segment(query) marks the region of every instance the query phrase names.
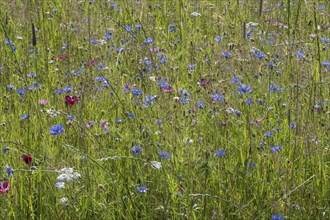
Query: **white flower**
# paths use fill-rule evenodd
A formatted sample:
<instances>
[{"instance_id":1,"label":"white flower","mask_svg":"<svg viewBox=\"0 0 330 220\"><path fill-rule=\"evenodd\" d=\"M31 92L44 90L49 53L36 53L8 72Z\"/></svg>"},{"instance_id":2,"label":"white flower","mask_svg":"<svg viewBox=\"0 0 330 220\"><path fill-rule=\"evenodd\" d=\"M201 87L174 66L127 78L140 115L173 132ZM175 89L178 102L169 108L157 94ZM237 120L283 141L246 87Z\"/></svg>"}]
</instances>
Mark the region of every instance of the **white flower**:
<instances>
[{"instance_id":1,"label":"white flower","mask_svg":"<svg viewBox=\"0 0 330 220\"><path fill-rule=\"evenodd\" d=\"M65 183L63 182L57 182L55 185L56 188L60 189L64 189L65 187Z\"/></svg>"},{"instance_id":2,"label":"white flower","mask_svg":"<svg viewBox=\"0 0 330 220\"><path fill-rule=\"evenodd\" d=\"M58 200L62 203L66 203L68 200L68 198L64 197L62 198L61 198Z\"/></svg>"},{"instance_id":3,"label":"white flower","mask_svg":"<svg viewBox=\"0 0 330 220\"><path fill-rule=\"evenodd\" d=\"M197 12L193 12L192 14L191 12L191 16L198 17L196 16L201 16L201 14Z\"/></svg>"},{"instance_id":4,"label":"white flower","mask_svg":"<svg viewBox=\"0 0 330 220\"><path fill-rule=\"evenodd\" d=\"M162 165L161 162L155 161L151 161L151 167L155 169L161 169Z\"/></svg>"}]
</instances>

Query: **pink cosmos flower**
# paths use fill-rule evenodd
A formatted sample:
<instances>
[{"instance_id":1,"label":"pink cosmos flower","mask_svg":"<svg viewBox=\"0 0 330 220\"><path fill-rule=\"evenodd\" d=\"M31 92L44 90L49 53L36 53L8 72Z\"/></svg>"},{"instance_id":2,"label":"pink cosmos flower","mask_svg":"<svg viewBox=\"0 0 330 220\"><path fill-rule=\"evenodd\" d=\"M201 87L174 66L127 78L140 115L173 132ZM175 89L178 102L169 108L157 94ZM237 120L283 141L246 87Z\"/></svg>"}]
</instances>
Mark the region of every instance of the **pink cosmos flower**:
<instances>
[{"instance_id":1,"label":"pink cosmos flower","mask_svg":"<svg viewBox=\"0 0 330 220\"><path fill-rule=\"evenodd\" d=\"M86 62L85 66L86 65L88 67L93 65L97 62L97 58L94 58L93 60Z\"/></svg>"},{"instance_id":2,"label":"pink cosmos flower","mask_svg":"<svg viewBox=\"0 0 330 220\"><path fill-rule=\"evenodd\" d=\"M0 194L6 194L9 190L10 186L9 188L9 184L6 180L5 182L0 182Z\"/></svg>"}]
</instances>

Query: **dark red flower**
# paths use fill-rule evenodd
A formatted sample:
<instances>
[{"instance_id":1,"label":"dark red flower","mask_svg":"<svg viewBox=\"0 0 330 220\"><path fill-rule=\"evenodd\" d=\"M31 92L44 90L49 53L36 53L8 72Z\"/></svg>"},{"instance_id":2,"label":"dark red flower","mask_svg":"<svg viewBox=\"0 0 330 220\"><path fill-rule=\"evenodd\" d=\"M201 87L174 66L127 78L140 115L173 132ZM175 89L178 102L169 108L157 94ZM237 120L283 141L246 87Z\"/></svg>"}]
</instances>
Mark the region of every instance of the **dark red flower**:
<instances>
[{"instance_id":1,"label":"dark red flower","mask_svg":"<svg viewBox=\"0 0 330 220\"><path fill-rule=\"evenodd\" d=\"M65 55L60 55L58 56L58 60L63 61L68 59L68 55L64 54Z\"/></svg>"},{"instance_id":2,"label":"dark red flower","mask_svg":"<svg viewBox=\"0 0 330 220\"><path fill-rule=\"evenodd\" d=\"M85 63L87 64L85 64L87 67L91 66L95 64L97 60L97 58L95 58L92 60Z\"/></svg>"},{"instance_id":3,"label":"dark red flower","mask_svg":"<svg viewBox=\"0 0 330 220\"><path fill-rule=\"evenodd\" d=\"M24 163L30 166L32 165L32 161L33 159L31 155L29 154L24 155L22 158L21 158Z\"/></svg>"},{"instance_id":4,"label":"dark red flower","mask_svg":"<svg viewBox=\"0 0 330 220\"><path fill-rule=\"evenodd\" d=\"M76 96L65 96L65 103L72 106L73 105L76 103L80 102L80 98Z\"/></svg>"},{"instance_id":5,"label":"dark red flower","mask_svg":"<svg viewBox=\"0 0 330 220\"><path fill-rule=\"evenodd\" d=\"M162 87L161 89L162 91L167 93L170 92L174 91L173 87L169 85L169 86Z\"/></svg>"}]
</instances>

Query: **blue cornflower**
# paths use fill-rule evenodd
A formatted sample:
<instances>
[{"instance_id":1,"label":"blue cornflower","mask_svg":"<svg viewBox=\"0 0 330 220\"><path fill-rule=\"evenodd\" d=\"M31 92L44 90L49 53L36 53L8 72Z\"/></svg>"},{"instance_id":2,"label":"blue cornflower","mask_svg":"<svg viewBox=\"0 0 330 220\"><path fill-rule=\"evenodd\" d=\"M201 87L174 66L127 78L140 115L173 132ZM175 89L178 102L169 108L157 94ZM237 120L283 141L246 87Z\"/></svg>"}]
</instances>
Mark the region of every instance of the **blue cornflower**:
<instances>
[{"instance_id":1,"label":"blue cornflower","mask_svg":"<svg viewBox=\"0 0 330 220\"><path fill-rule=\"evenodd\" d=\"M9 39L5 39L7 40L4 40L4 43L8 45L10 45L14 42L13 41Z\"/></svg>"},{"instance_id":2,"label":"blue cornflower","mask_svg":"<svg viewBox=\"0 0 330 220\"><path fill-rule=\"evenodd\" d=\"M198 65L194 64L189 64L187 65L188 69L192 69L196 67Z\"/></svg>"},{"instance_id":3,"label":"blue cornflower","mask_svg":"<svg viewBox=\"0 0 330 220\"><path fill-rule=\"evenodd\" d=\"M247 104L249 105L253 103L253 100L250 98L246 98L248 99L244 100L245 101L242 103Z\"/></svg>"},{"instance_id":4,"label":"blue cornflower","mask_svg":"<svg viewBox=\"0 0 330 220\"><path fill-rule=\"evenodd\" d=\"M54 135L58 135L64 132L64 127L60 124L52 126L50 130L50 134Z\"/></svg>"},{"instance_id":5,"label":"blue cornflower","mask_svg":"<svg viewBox=\"0 0 330 220\"><path fill-rule=\"evenodd\" d=\"M216 150L216 151L214 155L216 157L224 157L225 155L225 150L221 150L220 149Z\"/></svg>"},{"instance_id":6,"label":"blue cornflower","mask_svg":"<svg viewBox=\"0 0 330 220\"><path fill-rule=\"evenodd\" d=\"M144 104L145 106L149 106L153 103L156 103L156 98L154 96L148 95L145 97Z\"/></svg>"},{"instance_id":7,"label":"blue cornflower","mask_svg":"<svg viewBox=\"0 0 330 220\"><path fill-rule=\"evenodd\" d=\"M136 189L138 192L143 193L147 192L148 188L147 189L146 185L142 186L138 186Z\"/></svg>"},{"instance_id":8,"label":"blue cornflower","mask_svg":"<svg viewBox=\"0 0 330 220\"><path fill-rule=\"evenodd\" d=\"M264 133L264 137L269 138L273 136L273 132L271 130L270 132L266 132Z\"/></svg>"},{"instance_id":9,"label":"blue cornflower","mask_svg":"<svg viewBox=\"0 0 330 220\"><path fill-rule=\"evenodd\" d=\"M330 65L330 62L328 61L323 61L322 64L325 68L326 67Z\"/></svg>"},{"instance_id":10,"label":"blue cornflower","mask_svg":"<svg viewBox=\"0 0 330 220\"><path fill-rule=\"evenodd\" d=\"M157 125L159 125L163 124L163 121L161 119L157 119L156 122Z\"/></svg>"},{"instance_id":11,"label":"blue cornflower","mask_svg":"<svg viewBox=\"0 0 330 220\"><path fill-rule=\"evenodd\" d=\"M173 24L169 24L169 32L174 32L175 30L175 26L177 25Z\"/></svg>"},{"instance_id":12,"label":"blue cornflower","mask_svg":"<svg viewBox=\"0 0 330 220\"><path fill-rule=\"evenodd\" d=\"M167 58L166 55L162 54L158 55L158 56L160 64L165 64L167 62Z\"/></svg>"},{"instance_id":13,"label":"blue cornflower","mask_svg":"<svg viewBox=\"0 0 330 220\"><path fill-rule=\"evenodd\" d=\"M299 58L300 59L304 57L304 51L301 49L300 49L296 51L296 55L298 59Z\"/></svg>"},{"instance_id":14,"label":"blue cornflower","mask_svg":"<svg viewBox=\"0 0 330 220\"><path fill-rule=\"evenodd\" d=\"M214 95L213 93L211 97L214 101L223 102L224 100L224 96L220 94L216 93Z\"/></svg>"},{"instance_id":15,"label":"blue cornflower","mask_svg":"<svg viewBox=\"0 0 330 220\"><path fill-rule=\"evenodd\" d=\"M99 82L105 82L106 80L104 77L100 76L98 77L96 77L95 80Z\"/></svg>"},{"instance_id":16,"label":"blue cornflower","mask_svg":"<svg viewBox=\"0 0 330 220\"><path fill-rule=\"evenodd\" d=\"M280 215L275 215L277 214L273 215L271 220L283 220L283 217Z\"/></svg>"},{"instance_id":17,"label":"blue cornflower","mask_svg":"<svg viewBox=\"0 0 330 220\"><path fill-rule=\"evenodd\" d=\"M238 89L239 92L244 95L244 94L249 93L252 91L250 86L244 85L246 84L241 84Z\"/></svg>"},{"instance_id":18,"label":"blue cornflower","mask_svg":"<svg viewBox=\"0 0 330 220\"><path fill-rule=\"evenodd\" d=\"M122 119L118 118L116 118L115 121L116 124L121 124L123 122Z\"/></svg>"},{"instance_id":19,"label":"blue cornflower","mask_svg":"<svg viewBox=\"0 0 330 220\"><path fill-rule=\"evenodd\" d=\"M63 93L63 89L58 89L60 90L55 90L55 92L54 93L58 95L62 94Z\"/></svg>"},{"instance_id":20,"label":"blue cornflower","mask_svg":"<svg viewBox=\"0 0 330 220\"><path fill-rule=\"evenodd\" d=\"M5 165L5 170L4 171L7 175L8 178L12 177L14 172L14 169L13 169L7 165Z\"/></svg>"},{"instance_id":21,"label":"blue cornflower","mask_svg":"<svg viewBox=\"0 0 330 220\"><path fill-rule=\"evenodd\" d=\"M265 54L261 52L257 52L259 51L255 52L254 54L257 58L261 59L265 57Z\"/></svg>"},{"instance_id":22,"label":"blue cornflower","mask_svg":"<svg viewBox=\"0 0 330 220\"><path fill-rule=\"evenodd\" d=\"M144 40L144 43L149 44L150 44L154 41L153 40L152 38L148 38Z\"/></svg>"},{"instance_id":23,"label":"blue cornflower","mask_svg":"<svg viewBox=\"0 0 330 220\"><path fill-rule=\"evenodd\" d=\"M136 23L135 28L140 29L142 28L142 25L141 24L137 24Z\"/></svg>"},{"instance_id":24,"label":"blue cornflower","mask_svg":"<svg viewBox=\"0 0 330 220\"><path fill-rule=\"evenodd\" d=\"M127 116L129 118L134 118L135 117L135 113L128 113Z\"/></svg>"},{"instance_id":25,"label":"blue cornflower","mask_svg":"<svg viewBox=\"0 0 330 220\"><path fill-rule=\"evenodd\" d=\"M127 32L131 32L132 31L132 27L130 26L125 26L125 28Z\"/></svg>"},{"instance_id":26,"label":"blue cornflower","mask_svg":"<svg viewBox=\"0 0 330 220\"><path fill-rule=\"evenodd\" d=\"M143 154L142 153L143 150L142 147L138 145L134 145L131 149L131 153L135 155Z\"/></svg>"},{"instance_id":27,"label":"blue cornflower","mask_svg":"<svg viewBox=\"0 0 330 220\"><path fill-rule=\"evenodd\" d=\"M165 80L162 80L158 82L158 86L161 88L166 87L171 85Z\"/></svg>"},{"instance_id":28,"label":"blue cornflower","mask_svg":"<svg viewBox=\"0 0 330 220\"><path fill-rule=\"evenodd\" d=\"M35 73L31 73L27 75L29 78L33 78L37 77L37 74Z\"/></svg>"},{"instance_id":29,"label":"blue cornflower","mask_svg":"<svg viewBox=\"0 0 330 220\"><path fill-rule=\"evenodd\" d=\"M228 51L230 52L222 52L222 56L226 58L226 59L232 56L232 52Z\"/></svg>"},{"instance_id":30,"label":"blue cornflower","mask_svg":"<svg viewBox=\"0 0 330 220\"><path fill-rule=\"evenodd\" d=\"M216 36L215 39L215 41L220 42L222 42L222 37L220 36Z\"/></svg>"},{"instance_id":31,"label":"blue cornflower","mask_svg":"<svg viewBox=\"0 0 330 220\"><path fill-rule=\"evenodd\" d=\"M272 153L275 153L281 150L282 148L282 146L275 146L271 148L270 149Z\"/></svg>"},{"instance_id":32,"label":"blue cornflower","mask_svg":"<svg viewBox=\"0 0 330 220\"><path fill-rule=\"evenodd\" d=\"M273 84L269 86L269 91L272 92L283 92L283 88L281 88L279 84Z\"/></svg>"},{"instance_id":33,"label":"blue cornflower","mask_svg":"<svg viewBox=\"0 0 330 220\"><path fill-rule=\"evenodd\" d=\"M67 93L68 92L73 92L73 86L67 86L63 88L63 91Z\"/></svg>"},{"instance_id":34,"label":"blue cornflower","mask_svg":"<svg viewBox=\"0 0 330 220\"><path fill-rule=\"evenodd\" d=\"M3 146L2 149L3 154L6 154L9 150L9 148L5 146Z\"/></svg>"},{"instance_id":35,"label":"blue cornflower","mask_svg":"<svg viewBox=\"0 0 330 220\"><path fill-rule=\"evenodd\" d=\"M67 120L71 121L74 120L74 115L67 115Z\"/></svg>"},{"instance_id":36,"label":"blue cornflower","mask_svg":"<svg viewBox=\"0 0 330 220\"><path fill-rule=\"evenodd\" d=\"M138 96L143 94L143 92L141 90L137 89L133 89L132 92L133 95Z\"/></svg>"},{"instance_id":37,"label":"blue cornflower","mask_svg":"<svg viewBox=\"0 0 330 220\"><path fill-rule=\"evenodd\" d=\"M179 100L182 105L188 104L189 102L188 98L185 96L183 98L182 96Z\"/></svg>"},{"instance_id":38,"label":"blue cornflower","mask_svg":"<svg viewBox=\"0 0 330 220\"><path fill-rule=\"evenodd\" d=\"M7 85L7 89L11 90L17 88L13 85L9 85L11 84Z\"/></svg>"},{"instance_id":39,"label":"blue cornflower","mask_svg":"<svg viewBox=\"0 0 330 220\"><path fill-rule=\"evenodd\" d=\"M233 77L231 80L232 85L233 84L237 84L241 81L240 78L236 77Z\"/></svg>"},{"instance_id":40,"label":"blue cornflower","mask_svg":"<svg viewBox=\"0 0 330 220\"><path fill-rule=\"evenodd\" d=\"M24 95L26 93L26 89L24 88L22 89L17 89L17 93L20 95Z\"/></svg>"},{"instance_id":41,"label":"blue cornflower","mask_svg":"<svg viewBox=\"0 0 330 220\"><path fill-rule=\"evenodd\" d=\"M170 158L171 154L170 156L170 153L165 152L167 151L161 151L163 152L159 152L158 154L160 158L166 159Z\"/></svg>"},{"instance_id":42,"label":"blue cornflower","mask_svg":"<svg viewBox=\"0 0 330 220\"><path fill-rule=\"evenodd\" d=\"M29 115L30 114L23 114L21 118L23 120L24 120L28 119Z\"/></svg>"},{"instance_id":43,"label":"blue cornflower","mask_svg":"<svg viewBox=\"0 0 330 220\"><path fill-rule=\"evenodd\" d=\"M206 105L202 102L200 102L196 104L196 107L200 108L204 108L205 106Z\"/></svg>"}]
</instances>

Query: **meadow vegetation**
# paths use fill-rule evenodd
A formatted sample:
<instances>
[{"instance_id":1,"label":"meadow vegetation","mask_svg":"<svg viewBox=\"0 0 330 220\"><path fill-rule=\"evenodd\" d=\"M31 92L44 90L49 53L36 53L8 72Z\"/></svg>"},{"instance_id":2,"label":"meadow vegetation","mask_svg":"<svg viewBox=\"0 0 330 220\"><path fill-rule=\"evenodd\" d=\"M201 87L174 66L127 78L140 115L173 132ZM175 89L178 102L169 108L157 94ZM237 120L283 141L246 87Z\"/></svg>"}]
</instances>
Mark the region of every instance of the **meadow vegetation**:
<instances>
[{"instance_id":1,"label":"meadow vegetation","mask_svg":"<svg viewBox=\"0 0 330 220\"><path fill-rule=\"evenodd\" d=\"M330 112L329 108L330 86L330 3L325 0L279 0L275 1L251 0L82 0L55 0L51 1L25 0L2 0L0 4L0 143L2 150L0 154L0 219L286 219L330 219L330 175Z\"/></svg>"}]
</instances>

